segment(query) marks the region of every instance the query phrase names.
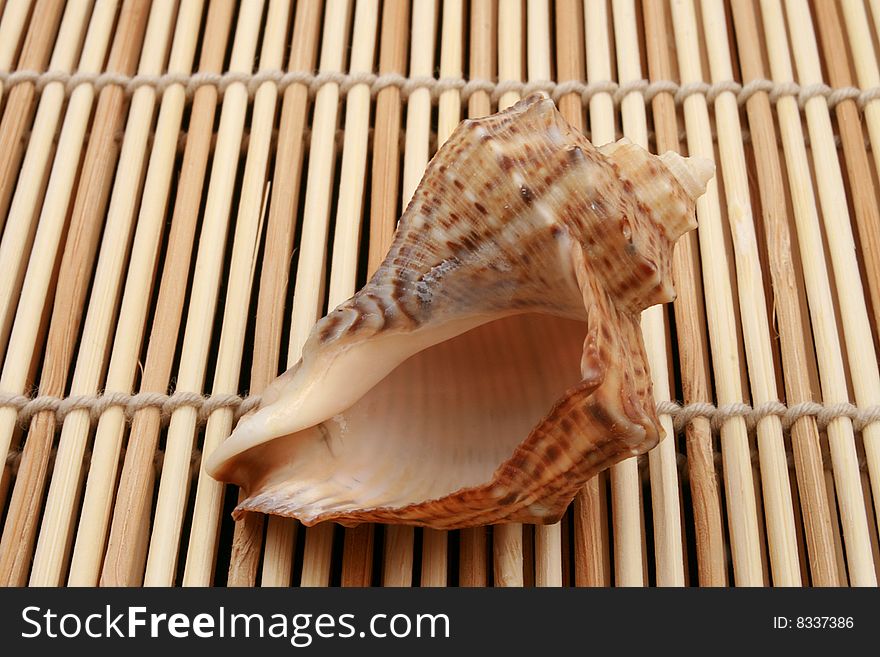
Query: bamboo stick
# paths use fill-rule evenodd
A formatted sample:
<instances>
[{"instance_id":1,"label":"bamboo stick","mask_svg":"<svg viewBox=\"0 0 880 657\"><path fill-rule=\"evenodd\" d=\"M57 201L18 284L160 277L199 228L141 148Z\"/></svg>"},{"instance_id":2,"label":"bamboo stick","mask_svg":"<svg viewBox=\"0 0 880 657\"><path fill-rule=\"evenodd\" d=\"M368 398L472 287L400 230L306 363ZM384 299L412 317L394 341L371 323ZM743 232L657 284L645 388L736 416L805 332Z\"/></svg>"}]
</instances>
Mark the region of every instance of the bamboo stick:
<instances>
[{"instance_id":1,"label":"bamboo stick","mask_svg":"<svg viewBox=\"0 0 880 657\"><path fill-rule=\"evenodd\" d=\"M21 183L17 185L7 216L4 207L0 214L4 218L8 218L0 247L0 261L5 264L6 274L0 281L0 355L4 351L15 306L18 300L16 295L21 286L26 267L24 259L29 252L37 226L38 206L43 197L48 166L53 153L55 135L65 98L65 89L63 83L55 82L44 86L20 173L16 172ZM51 70L70 73L83 40L87 16L92 8L90 2L68 3L49 66ZM116 8L106 1L95 10L95 16L105 16L106 29L102 40L94 46L105 49ZM107 11L108 4L112 9L112 13Z\"/></svg>"},{"instance_id":2,"label":"bamboo stick","mask_svg":"<svg viewBox=\"0 0 880 657\"><path fill-rule=\"evenodd\" d=\"M121 280L127 259L136 203L141 187L147 142L152 124L156 92L151 87L141 87L132 97L120 158L124 164L116 175L91 292L90 301L70 391L73 395L97 393L101 383L116 313ZM59 585L62 579L80 487L82 461L90 428L90 413L83 409L68 414L62 429L31 576L31 585ZM143 42L143 52L138 69L140 73L154 75L163 71L176 9L176 2L153 3ZM76 316L82 312L88 280L87 275L82 278L83 289L70 295L75 304L72 308L56 305L64 314L53 313L53 320L76 325L67 315L72 312ZM89 237L91 252L85 261L71 259L73 265L91 270L98 234ZM114 161L106 152L101 155L111 166L103 173L109 186ZM64 347L71 344L68 325L60 330ZM46 359L50 363L53 344L51 327ZM61 361L66 373L72 356L72 351ZM35 428L31 430L28 441L42 438ZM87 219L96 216L95 208L85 208ZM72 222L80 221L76 205ZM54 427L44 437L50 443ZM58 392L63 389L64 376L59 382ZM65 291L66 279L62 279L61 290Z\"/></svg>"},{"instance_id":3,"label":"bamboo stick","mask_svg":"<svg viewBox=\"0 0 880 657\"><path fill-rule=\"evenodd\" d=\"M766 519L764 510L765 506L761 493L760 455L755 455L759 457L751 459L752 479L756 504L756 511L758 519L765 519L765 522L759 522L758 526L759 536L759 540L762 547L762 576L765 587L771 580L771 575L765 550L767 545ZM742 375L746 376L745 371Z\"/></svg>"},{"instance_id":4,"label":"bamboo stick","mask_svg":"<svg viewBox=\"0 0 880 657\"><path fill-rule=\"evenodd\" d=\"M871 12L873 21L874 33L876 35L880 34L880 0L868 0L869 4L871 8Z\"/></svg>"},{"instance_id":5,"label":"bamboo stick","mask_svg":"<svg viewBox=\"0 0 880 657\"><path fill-rule=\"evenodd\" d=\"M470 78L487 80L495 77L495 41L497 13L497 5L491 0L473 0L470 4L470 33L469 56ZM466 587L485 587L488 582L487 553L487 531L485 527L476 527L460 530L459 570L459 585ZM468 117L477 118L491 114L491 99L486 91L478 91L472 94L468 102Z\"/></svg>"},{"instance_id":6,"label":"bamboo stick","mask_svg":"<svg viewBox=\"0 0 880 657\"><path fill-rule=\"evenodd\" d=\"M813 401L801 309L792 261L791 238L789 231L785 193L772 111L768 94L762 91L752 96L747 103L750 131L755 152L764 224L774 295L773 299L781 345L787 403L794 404ZM812 584L818 586L838 586L831 521L827 497L824 490L824 474L818 429L814 418L804 416L792 426L792 446L798 483L798 495L803 511L803 519ZM738 3L732 8L744 82L766 78L753 6L749 3Z\"/></svg>"},{"instance_id":7,"label":"bamboo stick","mask_svg":"<svg viewBox=\"0 0 880 657\"><path fill-rule=\"evenodd\" d=\"M430 146L431 110L430 91L425 87L413 91L408 98L407 105L405 146L401 190L401 211L407 207L428 163ZM413 3L411 41L420 45L410 50L409 77L433 76L434 44L436 34L437 4L434 0L417 0ZM412 527L401 525L389 525L385 532L386 541L385 545L383 582L384 586L411 586L413 574L413 553L414 531Z\"/></svg>"},{"instance_id":8,"label":"bamboo stick","mask_svg":"<svg viewBox=\"0 0 880 657\"><path fill-rule=\"evenodd\" d=\"M708 362L708 352L702 284L699 261L697 232L691 232L680 238L673 255L673 277L677 296L674 306L679 352L679 367L685 404L712 401ZM696 418L685 427L688 458L688 470L695 523L695 537L699 583L703 586L723 586L727 584L726 548L722 523L720 493L714 462L714 450L709 422L706 418ZM643 3L647 57L652 81L674 79L673 64L667 27L668 14L663 3L647 2ZM672 93L665 92L656 94L652 102L657 149L661 153L669 150L680 151L675 103Z\"/></svg>"},{"instance_id":9,"label":"bamboo stick","mask_svg":"<svg viewBox=\"0 0 880 657\"><path fill-rule=\"evenodd\" d=\"M727 253L724 245L717 177L708 183L706 194L697 201L698 230L705 288L705 297L718 403L722 405L742 402L741 365L737 348L737 338ZM755 586L763 584L761 551L749 449L749 442L744 419L739 417L727 420L721 427L721 443L735 580L737 585ZM680 73L683 84L702 82L703 76L698 47L696 20L692 4L683 0L675 0L671 6ZM715 159L706 100L702 94L693 94L684 101L684 113L690 154Z\"/></svg>"},{"instance_id":10,"label":"bamboo stick","mask_svg":"<svg viewBox=\"0 0 880 657\"><path fill-rule=\"evenodd\" d=\"M825 264L824 249L804 141L804 136L796 100L789 95L777 99L777 109L790 183L792 200L803 266L824 402L830 404L848 401L847 386L828 273ZM849 418L838 418L829 423L827 429L849 568L850 583L858 585L874 581L864 502L858 479L858 465L852 426ZM793 79L781 3L777 0L761 0L764 29L772 75L775 82L790 83ZM810 135L818 177L834 174L822 160L829 152L819 144L824 135L815 125ZM821 121L822 105L811 104L814 109L808 113L808 124ZM848 324L859 321L842 307ZM847 285L847 281L834 272L839 285ZM843 230L842 226L829 231L829 235ZM798 34L804 36L803 25L798 25ZM864 352L857 351L856 359L864 358ZM837 212L846 207L845 203L837 206ZM824 108L827 120L827 103Z\"/></svg>"},{"instance_id":11,"label":"bamboo stick","mask_svg":"<svg viewBox=\"0 0 880 657\"><path fill-rule=\"evenodd\" d=\"M405 210L422 177L429 158L430 150L430 123L431 103L430 90L426 88L418 88L411 92L407 101L406 132L400 211ZM411 39L420 47L411 49L409 73L410 77L432 76L434 64L434 44L436 35L437 5L434 0L415 0L413 8Z\"/></svg>"},{"instance_id":12,"label":"bamboo stick","mask_svg":"<svg viewBox=\"0 0 880 657\"><path fill-rule=\"evenodd\" d=\"M843 545L840 532L834 532L835 544L835 552L837 568L837 578L841 586L847 586L849 582ZM832 525L836 527L839 523L838 510L838 505L836 501L834 476L831 471L825 470L825 488L824 490L828 497L828 503Z\"/></svg>"},{"instance_id":13,"label":"bamboo stick","mask_svg":"<svg viewBox=\"0 0 880 657\"><path fill-rule=\"evenodd\" d=\"M395 86L389 86L379 91L376 98L373 144L372 173L367 278L371 276L382 262L391 243L397 219L399 152L399 139L401 123L401 105L400 90ZM409 2L383 3L379 63L379 74L405 74L409 25ZM372 557L375 527L369 523L353 529L346 529L344 534L342 576L342 586L367 585L372 577Z\"/></svg>"},{"instance_id":14,"label":"bamboo stick","mask_svg":"<svg viewBox=\"0 0 880 657\"><path fill-rule=\"evenodd\" d=\"M328 308L334 308L355 293L367 157L371 99L369 86L364 83L351 88L346 97L345 135L339 187L340 192L336 212L336 225L333 243L328 300ZM372 580L373 529L369 524L345 529L341 580L343 586L369 586ZM359 0L356 6L349 73L354 74L372 72L373 66L379 9L378 0Z\"/></svg>"},{"instance_id":15,"label":"bamboo stick","mask_svg":"<svg viewBox=\"0 0 880 657\"><path fill-rule=\"evenodd\" d=\"M496 45L498 13L498 8L496 0L473 0L471 8L469 60L471 78L488 80L494 78L497 65L497 50ZM490 114L492 109L491 95L486 90L476 90L470 97L468 101L468 114L470 118L477 118Z\"/></svg>"},{"instance_id":16,"label":"bamboo stick","mask_svg":"<svg viewBox=\"0 0 880 657\"><path fill-rule=\"evenodd\" d=\"M260 392L277 376L285 300L289 279L289 265L293 250L295 222L289 219L296 216L300 189L303 154L303 140L308 102L308 89L301 85L292 85L286 93L282 114L267 237L261 278L251 382L251 392ZM292 519L273 516L267 521L264 564L261 585L266 586L288 586L291 578L292 554L298 524ZM311 0L298 6L289 64L291 70L312 70L315 66L322 13L322 2ZM230 572L230 583L237 585L252 585L256 574L263 515L249 514L242 522L237 523Z\"/></svg>"},{"instance_id":17,"label":"bamboo stick","mask_svg":"<svg viewBox=\"0 0 880 657\"><path fill-rule=\"evenodd\" d=\"M870 32L870 25L863 1L844 0L841 4L847 30L847 42L850 46L860 88L867 89L880 87L880 69ZM875 169L880 173L880 99L874 98L865 105L864 113L870 139ZM847 66L845 79L849 80L849 71L843 49L838 49L843 42L842 38L837 44L837 48L833 49L833 59L826 47L826 60L839 59L840 65L831 65L843 75L843 66ZM875 30L880 22L880 2L873 1ZM816 3L816 11L824 17L830 8L818 6L825 3ZM880 323L876 318L880 310L879 303L873 295L874 303L875 322ZM836 71L829 67L829 72L832 78L832 84L839 85L834 80L837 75ZM835 20L839 27L839 19L835 13ZM876 286L877 278L870 281ZM848 82L839 86L848 86L852 83ZM873 487L876 491L878 484L874 483Z\"/></svg>"},{"instance_id":18,"label":"bamboo stick","mask_svg":"<svg viewBox=\"0 0 880 657\"><path fill-rule=\"evenodd\" d=\"M814 97L806 102L805 111L817 176L817 184L827 240L832 262L841 314L847 319L842 324L855 396L858 404L865 407L880 404L880 375L859 270L851 224L843 210L847 207L846 196L836 150L827 101L824 97ZM814 29L806 2L785 2L789 26L804 37L792 41L792 50L800 82L803 86L823 83ZM873 422L861 430L872 481L877 483L880 476L880 422ZM876 585L876 577L871 563L858 562L850 565L850 577L854 585Z\"/></svg>"},{"instance_id":19,"label":"bamboo stick","mask_svg":"<svg viewBox=\"0 0 880 657\"><path fill-rule=\"evenodd\" d=\"M579 586L600 586L610 584L609 559L609 538L607 528L607 508L604 483L606 475L602 473L588 482L574 500L573 521L575 556L575 583ZM556 6L557 68L557 77L560 82L583 79L585 70L584 9L583 4L574 0L562 0ZM584 109L579 95L572 93L559 98L558 105L561 113L572 126L583 132L586 126Z\"/></svg>"},{"instance_id":20,"label":"bamboo stick","mask_svg":"<svg viewBox=\"0 0 880 657\"><path fill-rule=\"evenodd\" d=\"M440 78L462 78L464 74L463 50L464 46L464 2L460 0L453 0L443 3L441 56L440 63ZM448 89L440 94L438 105L438 132L437 137L438 147L447 141L451 134L461 121L461 93L456 89Z\"/></svg>"},{"instance_id":21,"label":"bamboo stick","mask_svg":"<svg viewBox=\"0 0 880 657\"><path fill-rule=\"evenodd\" d=\"M529 0L526 4L526 37L527 41L526 54L526 68L529 81L551 81L550 38L550 12L549 3L545 0Z\"/></svg>"},{"instance_id":22,"label":"bamboo stick","mask_svg":"<svg viewBox=\"0 0 880 657\"><path fill-rule=\"evenodd\" d=\"M656 579L658 586L684 586L684 567L682 552L681 512L674 432L671 417L662 414L659 418L666 437L649 455L649 463L652 498ZM662 401L672 399L667 354L667 329L664 307L656 306L642 313L641 326L652 377L655 400ZM618 79L622 84L643 79L634 2L630 0L617 0L612 4L617 58ZM624 135L644 148L649 149L644 98L640 93L634 92L624 97L621 104Z\"/></svg>"},{"instance_id":23,"label":"bamboo stick","mask_svg":"<svg viewBox=\"0 0 880 657\"><path fill-rule=\"evenodd\" d=\"M104 392L130 392L134 382L153 284L153 279L166 212L177 143L186 100L184 85L176 84L168 87L163 94L145 181L132 250ZM71 564L68 584L72 586L94 586L98 582L111 511L125 424L124 411L120 406L103 412L98 422ZM168 67L168 73L187 74L191 71L204 2L198 0L180 5ZM227 5L215 2L216 9L209 14L206 30L212 40L224 38L231 16L227 11L225 24L217 22ZM176 225L170 238L176 239L179 230ZM213 29L222 33L219 37L212 34Z\"/></svg>"},{"instance_id":24,"label":"bamboo stick","mask_svg":"<svg viewBox=\"0 0 880 657\"><path fill-rule=\"evenodd\" d=\"M238 388L248 316L243 310L249 306L267 200L266 178L278 93L277 86L270 80L260 85L254 96L247 156L237 214L232 252L227 283L223 320L211 394L236 394ZM200 466L183 580L184 586L209 586L212 582L224 489L224 485L212 478ZM281 68L287 32L290 5L282 0L271 0L268 12L259 61L263 71ZM207 419L202 451L202 463L231 432L233 421L232 408L215 410Z\"/></svg>"},{"instance_id":25,"label":"bamboo stick","mask_svg":"<svg viewBox=\"0 0 880 657\"><path fill-rule=\"evenodd\" d=\"M13 63L28 17L31 13L32 0L21 0L10 2L2 7L2 18L0 18L0 70L7 71L12 70ZM0 81L0 103L2 103L4 85Z\"/></svg>"},{"instance_id":26,"label":"bamboo stick","mask_svg":"<svg viewBox=\"0 0 880 657\"><path fill-rule=\"evenodd\" d=\"M47 309L54 290L54 271L57 267L56 256L65 228L71 191L78 168L86 128L94 98L94 88L90 85L80 85L71 95L48 182L43 185L33 185L32 180L24 180L16 196L16 204L19 193L45 198L34 240L34 252L40 254L40 258L29 261L22 286L22 298L29 300L20 306L16 314L18 329L12 329L11 342L14 349L4 363L0 384L2 390L23 392L36 361L35 348L48 317ZM97 72L103 64L110 33L114 24L117 6L115 0L108 0L97 7L90 22L85 49L80 60L80 71ZM1 408L0 413L0 462L5 462L15 425L16 413L12 408ZM51 95L57 91L47 88ZM0 281L8 281L4 276ZM63 96L63 87L59 93Z\"/></svg>"},{"instance_id":27,"label":"bamboo stick","mask_svg":"<svg viewBox=\"0 0 880 657\"><path fill-rule=\"evenodd\" d=\"M181 180L178 187L169 241L140 389L144 392L167 392L187 285L193 239L201 201L204 178L212 135L217 95L216 88L207 86L199 89L194 100ZM134 416L117 494L101 578L102 585L138 585L142 580L147 548L138 549L139 541L147 541L153 488L153 464L160 426L160 409L152 408L139 410ZM243 70L249 70L256 34L247 12L241 12L233 49L233 64L239 63ZM200 61L200 70L217 71L222 64L225 45L223 30L218 30L218 40L208 39ZM235 136L218 140L214 165L222 169L223 156L238 152L225 142ZM234 92L223 98L233 109L225 113L230 117L242 94ZM208 222L205 235L215 238L219 229ZM199 242L207 250L212 246L209 238ZM228 23L228 19L215 24L220 27ZM235 122L227 117L227 125Z\"/></svg>"},{"instance_id":28,"label":"bamboo stick","mask_svg":"<svg viewBox=\"0 0 880 657\"><path fill-rule=\"evenodd\" d=\"M880 345L878 331L880 324L880 211L878 207L857 104L854 99L846 99L835 105L835 113L844 153L861 253L860 263L864 268L864 276L870 303L869 317L873 320L875 349ZM839 45L845 42L840 18L834 4L818 3L815 8L826 66L831 84L837 87L852 87L853 81L845 51ZM857 28L851 30L854 57L860 83L873 80L877 73L876 59L867 29L867 19L862 4L856 7L851 3L843 3L845 14L850 16L849 24L865 21ZM872 137L872 145L880 146L880 104L875 100L865 106L865 122ZM874 62L860 63L862 57L873 58Z\"/></svg>"},{"instance_id":29,"label":"bamboo stick","mask_svg":"<svg viewBox=\"0 0 880 657\"><path fill-rule=\"evenodd\" d=\"M303 218L303 230L293 302L288 361L292 363L299 360L302 348L312 327L322 313L331 197L334 181L335 153L335 137L338 119L339 86L335 83L326 83L316 94ZM343 71L351 13L351 2L347 0L329 0L326 7L320 66L320 72ZM301 580L301 586L327 586L329 582L334 523L322 523L306 531Z\"/></svg>"},{"instance_id":30,"label":"bamboo stick","mask_svg":"<svg viewBox=\"0 0 880 657\"><path fill-rule=\"evenodd\" d=\"M354 294L356 288L357 260L360 237L360 223L363 207L364 180L368 143L368 132L370 120L370 88L365 82L351 87L346 96L345 136L340 179L340 195L337 206L330 281L328 296L328 307L334 308ZM371 71L374 57L379 4L377 0L358 0L355 13L349 74L367 73Z\"/></svg>"},{"instance_id":31,"label":"bamboo stick","mask_svg":"<svg viewBox=\"0 0 880 657\"><path fill-rule=\"evenodd\" d=\"M551 79L550 46L550 26L549 7L546 0L530 0L527 4L527 72L530 81L546 81ZM534 526L535 554L535 585L542 587L555 587L562 586L562 539L561 522L550 525L538 525Z\"/></svg>"},{"instance_id":32,"label":"bamboo stick","mask_svg":"<svg viewBox=\"0 0 880 657\"><path fill-rule=\"evenodd\" d=\"M260 393L278 374L282 331L296 220L304 147L303 140L308 104L308 88L302 84L291 84L284 93L272 182L271 197L259 289L250 385L252 393ZM263 514L247 514L243 520L236 523L229 569L228 583L232 586L254 586L262 546ZM308 0L297 5L288 69L295 71L312 71L316 62L323 4L318 0ZM273 567L263 569L263 585L289 585L292 561L289 557L298 524L292 519L272 516L267 523L265 548L267 554L286 555L286 559L268 558Z\"/></svg>"},{"instance_id":33,"label":"bamboo stick","mask_svg":"<svg viewBox=\"0 0 880 657\"><path fill-rule=\"evenodd\" d=\"M19 170L25 143L23 136L33 117L33 106L36 93L34 82L23 82L11 88L0 123L0 234L8 222L9 229L3 236L0 254L3 258L6 275L0 279L0 358L4 354L18 300L18 296L26 268L26 255L34 237L35 223L33 204L25 215L19 205L16 215L10 215L11 221L7 222L7 211L16 183L20 178L25 184L21 186L35 196L42 177L29 179L19 177ZM44 70L61 16L63 3L58 0L39 0L33 10L36 17L31 21L18 63L19 67L26 70ZM35 148L44 152L47 158L54 130L47 137L38 133ZM77 48L79 44L72 44L74 37L69 31L63 35L66 43L61 44L64 55L69 48ZM67 64L69 68L75 54L70 52ZM78 22L82 26L82 17Z\"/></svg>"},{"instance_id":34,"label":"bamboo stick","mask_svg":"<svg viewBox=\"0 0 880 657\"><path fill-rule=\"evenodd\" d=\"M137 552L134 548L139 534L149 519L149 491L152 487L152 464L159 428L159 413L149 411L136 414L117 499L103 576L104 584L139 582L143 572L143 563L136 561ZM241 125L246 104L246 92L242 85L232 85L224 97L224 109L228 108L221 116L221 127L212 170L213 194L209 192L209 201L206 212L196 269L201 274L193 284L193 298L197 302L190 305L190 313L200 310L199 321L204 329L210 329L210 323L203 321L210 313L214 298L208 291L222 255L223 245L216 242L225 240L225 223L228 212L221 211L226 191L231 189L229 162L237 162ZM186 286L186 278L169 284L168 297L164 300L161 288L159 308L169 313L169 324L155 325L150 344L155 344L157 332L174 330L163 351L148 353L142 390L163 390L167 385L180 316L180 305L162 306L162 300L182 302L184 296L173 289L174 285ZM253 58L260 12L241 12L232 61L234 70L249 71ZM187 358L182 359L178 390L199 388L199 354L193 354L194 346L206 348L197 338L194 327L186 345ZM163 499L162 506L166 515L158 520L154 528L157 544L168 550L167 543L173 541L175 508ZM188 417L177 420L175 434L180 435ZM165 473L166 481L176 480L179 471ZM171 497L174 492L168 484L163 498ZM195 165L199 166L200 154L194 153ZM189 212L196 212L197 206L189 205ZM173 445L183 441L175 438L169 442ZM190 203L198 203L198 199L185 199ZM175 459L172 455L168 460L172 464Z\"/></svg>"},{"instance_id":35,"label":"bamboo stick","mask_svg":"<svg viewBox=\"0 0 880 657\"><path fill-rule=\"evenodd\" d=\"M35 83L27 81L17 84L9 92L0 125L0 233L3 229L10 200L17 179L24 147L23 133L30 126L33 115L36 92ZM49 59L62 16L63 0L38 0L18 61L17 69L39 71L44 70ZM83 24L82 9L89 10L88 2L82 2L83 7L75 8L69 13L79 16L79 25Z\"/></svg>"},{"instance_id":36,"label":"bamboo stick","mask_svg":"<svg viewBox=\"0 0 880 657\"><path fill-rule=\"evenodd\" d=\"M399 88L393 85L383 89L377 94L373 149L368 277L379 267L391 245L398 215L399 138L401 126L401 101ZM409 3L405 2L383 3L379 74L405 74L408 48L409 16Z\"/></svg>"},{"instance_id":37,"label":"bamboo stick","mask_svg":"<svg viewBox=\"0 0 880 657\"><path fill-rule=\"evenodd\" d=\"M880 577L880 541L876 519L872 513L868 513L869 533L871 542L872 552L875 568L875 576ZM872 495L869 475L866 471L860 471L860 478L864 497L869 500Z\"/></svg>"},{"instance_id":38,"label":"bamboo stick","mask_svg":"<svg viewBox=\"0 0 880 657\"><path fill-rule=\"evenodd\" d=\"M202 392L213 323L205 319L214 317L226 243L229 216L242 136L248 103L248 93L245 83L237 82L227 87L224 97L194 274L176 383L176 391ZM180 407L173 412L169 424L144 578L144 586L168 586L174 581L182 521L187 502L189 482L189 467L198 412L193 407ZM251 72L259 36L259 29L265 3L261 1L242 6L237 29L246 33L244 41L235 43L230 70L245 73Z\"/></svg>"},{"instance_id":39,"label":"bamboo stick","mask_svg":"<svg viewBox=\"0 0 880 657\"><path fill-rule=\"evenodd\" d=\"M615 582L619 586L644 586L641 520L641 495L637 462L634 457L616 464L611 470L611 479ZM587 79L591 82L607 81L612 78L609 41L607 5L606 0L586 0L584 13L587 56ZM594 94L590 102L591 140L596 147L615 140L615 110L612 97L607 91Z\"/></svg>"},{"instance_id":40,"label":"bamboo stick","mask_svg":"<svg viewBox=\"0 0 880 657\"><path fill-rule=\"evenodd\" d=\"M794 507L800 512L795 514L795 525L797 540L799 564L802 579L805 587L811 585L809 558L804 532L804 526L802 517L803 511L799 494L797 476L790 478L791 490L791 494ZM820 487L818 492L823 492ZM796 468L798 464L796 460Z\"/></svg>"},{"instance_id":41,"label":"bamboo stick","mask_svg":"<svg viewBox=\"0 0 880 657\"><path fill-rule=\"evenodd\" d=\"M81 311L89 285L101 224L95 217L103 217L116 160L115 136L121 124L124 108L124 92L119 86L106 86L101 93L69 224L69 232L61 264L63 275L59 277L40 385L41 394L63 395L80 325ZM0 560L0 582L21 585L27 576L55 427L55 413L43 412L33 418L4 528ZM124 6L107 67L110 72L130 74L134 68L140 48L147 16L147 3L142 1ZM26 326L17 320L12 333L11 354L19 355L16 331ZM34 243L34 252L45 258Z\"/></svg>"},{"instance_id":42,"label":"bamboo stick","mask_svg":"<svg viewBox=\"0 0 880 657\"><path fill-rule=\"evenodd\" d=\"M780 399L773 364L762 272L753 220L737 100L732 91L723 91L717 96L714 104L724 184L733 249L750 387L753 403L759 405ZM799 586L801 582L788 469L780 419L776 416L768 416L759 421L756 428L760 463L760 472L774 586ZM711 77L715 83L734 78L727 39L727 28L723 5L716 0L706 0L702 5L703 28L709 57Z\"/></svg>"},{"instance_id":43,"label":"bamboo stick","mask_svg":"<svg viewBox=\"0 0 880 657\"><path fill-rule=\"evenodd\" d=\"M440 78L461 78L463 74L463 41L464 29L463 20L464 8L462 0L449 0L443 4L441 55L440 64ZM448 532L424 528L423 533L423 544L420 585L436 587L446 586L448 574L447 569ZM460 122L461 103L459 90L451 89L440 94L438 110L437 144L439 149Z\"/></svg>"},{"instance_id":44,"label":"bamboo stick","mask_svg":"<svg viewBox=\"0 0 880 657\"><path fill-rule=\"evenodd\" d=\"M523 81L522 60L522 3L518 0L500 0L498 8L498 81L506 81L510 80L519 82ZM522 587L524 583L523 578L523 527L520 523L496 524L493 529L494 581L495 586L505 586ZM507 91L501 95L497 109L502 110L516 103L521 98L516 91Z\"/></svg>"},{"instance_id":45,"label":"bamboo stick","mask_svg":"<svg viewBox=\"0 0 880 657\"><path fill-rule=\"evenodd\" d=\"M861 255L860 262L864 267L871 304L874 333L875 349L880 345L880 212L856 103L852 99L839 102L835 108L850 183ZM815 6L823 42L827 69L833 85L847 87L852 85L852 78L845 52L838 47L844 40L839 17L833 5L823 4ZM849 30L860 84L880 85L880 76L867 27L867 19L863 7L846 1L843 6L848 25L853 27ZM875 428L871 434L872 438L865 436L865 445L872 485L875 514L880 512L880 446L877 442L878 433ZM865 118L876 162L880 164L880 104L875 99L865 106ZM873 62L860 62L862 57L873 58Z\"/></svg>"}]
</instances>

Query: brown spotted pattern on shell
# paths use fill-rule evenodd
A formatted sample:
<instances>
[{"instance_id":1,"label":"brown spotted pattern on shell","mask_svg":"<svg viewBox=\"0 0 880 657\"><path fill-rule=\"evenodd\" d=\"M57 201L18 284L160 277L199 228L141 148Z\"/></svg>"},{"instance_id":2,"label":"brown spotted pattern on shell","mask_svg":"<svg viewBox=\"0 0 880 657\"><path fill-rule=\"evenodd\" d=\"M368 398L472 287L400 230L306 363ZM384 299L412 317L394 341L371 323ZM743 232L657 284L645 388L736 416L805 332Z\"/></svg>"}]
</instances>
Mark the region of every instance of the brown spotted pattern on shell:
<instances>
[{"instance_id":1,"label":"brown spotted pattern on shell","mask_svg":"<svg viewBox=\"0 0 880 657\"><path fill-rule=\"evenodd\" d=\"M668 154L658 157L624 140L598 149L566 123L548 98L537 94L494 116L462 123L433 159L400 223L388 256L368 284L315 325L299 362L268 387L259 410L241 421L231 437L212 454L206 467L214 477L241 485L245 497L235 512L258 511L295 517L309 525L322 521L407 523L446 529L502 522L554 522L584 483L602 469L653 447L660 437L639 323L640 310L672 299L670 268L672 248L680 235L694 227L694 203L714 171L711 163Z\"/></svg>"}]
</instances>

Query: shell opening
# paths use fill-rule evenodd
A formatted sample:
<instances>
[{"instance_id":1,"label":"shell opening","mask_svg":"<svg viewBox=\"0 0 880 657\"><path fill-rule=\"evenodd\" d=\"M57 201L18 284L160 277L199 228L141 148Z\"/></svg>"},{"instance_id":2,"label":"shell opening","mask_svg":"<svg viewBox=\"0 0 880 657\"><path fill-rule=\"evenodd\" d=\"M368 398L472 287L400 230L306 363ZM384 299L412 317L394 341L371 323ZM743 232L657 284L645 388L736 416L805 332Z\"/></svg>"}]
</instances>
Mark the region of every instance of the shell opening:
<instances>
[{"instance_id":1,"label":"shell opening","mask_svg":"<svg viewBox=\"0 0 880 657\"><path fill-rule=\"evenodd\" d=\"M232 458L218 472L214 458L208 468L224 479L238 480L241 472L247 472L249 481L240 481L252 498L242 509L254 508L297 517L309 525L327 514L341 515L363 509L398 509L486 483L568 389L581 381L580 362L586 325L580 321L530 313L498 319L416 353L386 376L350 407L311 427L255 445ZM243 419L236 431L265 431L255 416Z\"/></svg>"}]
</instances>

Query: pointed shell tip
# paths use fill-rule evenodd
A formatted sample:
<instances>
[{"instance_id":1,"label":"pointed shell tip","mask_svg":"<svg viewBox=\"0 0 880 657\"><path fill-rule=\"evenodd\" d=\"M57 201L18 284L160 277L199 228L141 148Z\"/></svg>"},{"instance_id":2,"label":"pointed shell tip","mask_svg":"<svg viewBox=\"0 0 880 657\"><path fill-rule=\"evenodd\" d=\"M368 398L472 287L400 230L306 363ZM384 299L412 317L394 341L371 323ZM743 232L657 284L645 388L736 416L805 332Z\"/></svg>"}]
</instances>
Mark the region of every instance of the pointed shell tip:
<instances>
[{"instance_id":1,"label":"pointed shell tip","mask_svg":"<svg viewBox=\"0 0 880 657\"><path fill-rule=\"evenodd\" d=\"M660 156L662 160L691 199L695 200L703 194L710 179L714 176L715 170L714 162L707 158L696 156L685 158L673 151L668 151Z\"/></svg>"}]
</instances>

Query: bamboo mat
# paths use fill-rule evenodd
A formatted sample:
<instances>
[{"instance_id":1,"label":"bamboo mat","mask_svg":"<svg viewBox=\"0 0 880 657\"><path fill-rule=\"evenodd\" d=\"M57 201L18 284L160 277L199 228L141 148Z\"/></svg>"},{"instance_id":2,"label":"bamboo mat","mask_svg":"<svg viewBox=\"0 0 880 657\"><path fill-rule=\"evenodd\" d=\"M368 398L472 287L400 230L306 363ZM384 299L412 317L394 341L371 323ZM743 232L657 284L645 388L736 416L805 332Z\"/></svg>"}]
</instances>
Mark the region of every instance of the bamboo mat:
<instances>
[{"instance_id":1,"label":"bamboo mat","mask_svg":"<svg viewBox=\"0 0 880 657\"><path fill-rule=\"evenodd\" d=\"M880 161L880 1L706 0L533 0L299 0L0 0L0 456L1 584L6 585L362 585L485 586L876 585L880 561L877 515L880 504L880 217L877 176ZM698 204L699 231L681 240L674 257L677 302L645 312L642 326L666 439L645 458L627 460L588 483L559 524L547 526L506 525L445 533L397 526L305 526L279 517L230 518L239 491L208 478L199 467L273 378L296 360L313 322L357 290L385 256L395 225L432 154L461 120L503 109L534 90L549 93L567 119L599 144L624 136L657 152L673 150L714 158L718 175Z\"/></svg>"}]
</instances>

